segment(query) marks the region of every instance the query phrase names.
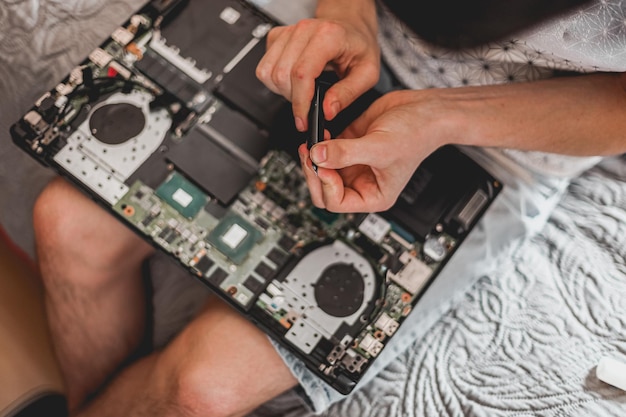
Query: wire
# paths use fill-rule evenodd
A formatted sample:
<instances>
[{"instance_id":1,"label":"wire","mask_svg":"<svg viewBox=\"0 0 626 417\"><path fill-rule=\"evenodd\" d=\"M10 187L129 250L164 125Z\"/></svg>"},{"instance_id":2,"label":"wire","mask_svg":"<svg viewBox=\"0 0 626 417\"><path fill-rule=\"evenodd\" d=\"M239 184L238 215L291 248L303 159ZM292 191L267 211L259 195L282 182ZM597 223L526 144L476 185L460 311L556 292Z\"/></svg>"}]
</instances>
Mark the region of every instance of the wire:
<instances>
[{"instance_id":1,"label":"wire","mask_svg":"<svg viewBox=\"0 0 626 417\"><path fill-rule=\"evenodd\" d=\"M60 121L66 118L70 113L72 109L76 109L70 104L80 96L87 96L88 101L82 104L78 110L82 109L86 105L94 102L101 96L106 93L120 89L123 91L135 88L140 88L152 93L151 90L139 82L132 80L123 80L118 78L108 77L99 77L90 80L89 84L84 83L73 91L66 95L67 101L59 111L53 123L54 126ZM72 120L66 120L65 123L71 123Z\"/></svg>"}]
</instances>

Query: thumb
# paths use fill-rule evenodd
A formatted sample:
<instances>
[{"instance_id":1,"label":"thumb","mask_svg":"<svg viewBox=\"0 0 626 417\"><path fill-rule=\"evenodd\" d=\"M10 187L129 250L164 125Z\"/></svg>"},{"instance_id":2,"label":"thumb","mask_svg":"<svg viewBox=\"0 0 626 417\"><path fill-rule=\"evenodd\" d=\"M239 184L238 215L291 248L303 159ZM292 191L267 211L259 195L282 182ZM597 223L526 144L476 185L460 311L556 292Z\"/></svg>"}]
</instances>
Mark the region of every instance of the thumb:
<instances>
[{"instance_id":1,"label":"thumb","mask_svg":"<svg viewBox=\"0 0 626 417\"><path fill-rule=\"evenodd\" d=\"M310 151L310 159L318 166L329 169L339 169L357 165L367 165L369 166L380 165L382 161L389 151L385 149L385 139L376 133L356 139L336 139L323 141L313 146Z\"/></svg>"}]
</instances>

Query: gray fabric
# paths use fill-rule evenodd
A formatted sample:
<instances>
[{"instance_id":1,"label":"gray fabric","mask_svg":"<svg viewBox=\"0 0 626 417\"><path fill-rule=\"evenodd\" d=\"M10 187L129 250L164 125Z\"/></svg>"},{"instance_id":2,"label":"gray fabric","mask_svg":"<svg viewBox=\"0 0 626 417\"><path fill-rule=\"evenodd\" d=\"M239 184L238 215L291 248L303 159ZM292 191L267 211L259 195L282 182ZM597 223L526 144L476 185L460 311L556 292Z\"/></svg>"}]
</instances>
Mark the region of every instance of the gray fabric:
<instances>
[{"instance_id":1,"label":"gray fabric","mask_svg":"<svg viewBox=\"0 0 626 417\"><path fill-rule=\"evenodd\" d=\"M13 0L0 2L0 162L0 220L11 237L30 254L34 253L33 235L31 226L32 206L38 193L52 176L51 171L45 169L11 143L9 127L32 106L35 100L61 80L74 65L83 60L94 46L100 44L108 34L144 2L140 0L69 0Z\"/></svg>"},{"instance_id":2,"label":"gray fabric","mask_svg":"<svg viewBox=\"0 0 626 417\"><path fill-rule=\"evenodd\" d=\"M511 248L499 260L501 265L496 273L484 277L422 339L415 343L370 384L346 400L335 405L324 415L333 416L617 416L626 414L626 394L597 381L593 370L600 358L607 353L626 361L626 304L623 299L626 289L626 159L612 159L575 179L547 225L540 234ZM53 174L36 163L12 144L8 132L10 124L26 111L38 96L59 81L71 66L79 61L132 11L143 2L135 0L14 0L0 2L0 158L0 221L19 245L32 254L32 204L38 193ZM201 286L163 257L156 257L152 269L161 271L156 277L157 343L165 344L202 302L207 291L195 291ZM301 399L292 391L257 410L253 416L304 416L306 412ZM171 303L180 300L176 308Z\"/></svg>"}]
</instances>

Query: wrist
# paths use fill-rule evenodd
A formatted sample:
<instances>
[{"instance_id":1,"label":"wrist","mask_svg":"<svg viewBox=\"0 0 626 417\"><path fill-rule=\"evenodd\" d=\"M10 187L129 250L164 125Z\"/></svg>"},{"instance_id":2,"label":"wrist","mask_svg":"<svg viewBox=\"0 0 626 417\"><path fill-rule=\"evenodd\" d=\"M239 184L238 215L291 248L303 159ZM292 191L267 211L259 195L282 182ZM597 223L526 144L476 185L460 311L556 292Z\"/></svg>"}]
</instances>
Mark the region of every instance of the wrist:
<instances>
[{"instance_id":1,"label":"wrist","mask_svg":"<svg viewBox=\"0 0 626 417\"><path fill-rule=\"evenodd\" d=\"M318 0L315 13L316 17L326 17L328 14L344 16L349 16L355 14L359 14L363 11L370 12L376 10L376 4L375 0Z\"/></svg>"},{"instance_id":2,"label":"wrist","mask_svg":"<svg viewBox=\"0 0 626 417\"><path fill-rule=\"evenodd\" d=\"M451 144L460 145L467 145L480 135L476 133L477 127L472 119L473 105L469 100L459 100L458 92L451 89L427 89L425 90L404 90L407 96L406 100L410 101L413 109L409 110L413 115L414 125L414 134L417 138L413 140L419 151L430 153L443 146Z\"/></svg>"},{"instance_id":3,"label":"wrist","mask_svg":"<svg viewBox=\"0 0 626 417\"><path fill-rule=\"evenodd\" d=\"M375 0L319 0L315 12L315 17L343 21L360 21L365 23L370 31L377 33L377 21L376 4Z\"/></svg>"},{"instance_id":4,"label":"wrist","mask_svg":"<svg viewBox=\"0 0 626 417\"><path fill-rule=\"evenodd\" d=\"M487 147L502 146L512 139L511 132L515 130L516 119L508 110L513 102L509 100L515 96L506 93L506 86L483 86L479 87L467 87L426 90L430 93L429 100L432 115L436 120L433 128L436 133L437 147L449 144Z\"/></svg>"}]
</instances>

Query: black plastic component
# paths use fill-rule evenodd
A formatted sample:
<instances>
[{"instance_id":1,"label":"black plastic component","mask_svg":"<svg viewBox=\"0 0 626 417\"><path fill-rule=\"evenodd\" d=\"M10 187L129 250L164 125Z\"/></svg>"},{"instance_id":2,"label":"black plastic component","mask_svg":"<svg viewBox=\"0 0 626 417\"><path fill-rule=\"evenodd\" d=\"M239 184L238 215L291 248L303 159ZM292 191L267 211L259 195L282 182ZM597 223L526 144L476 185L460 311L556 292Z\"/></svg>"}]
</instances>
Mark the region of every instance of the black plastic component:
<instances>
[{"instance_id":1,"label":"black plastic component","mask_svg":"<svg viewBox=\"0 0 626 417\"><path fill-rule=\"evenodd\" d=\"M112 145L121 144L139 135L145 129L146 120L142 109L132 104L126 103L114 103L112 104L107 104L95 110L89 120L89 128L95 138L104 143Z\"/></svg>"},{"instance_id":2,"label":"black plastic component","mask_svg":"<svg viewBox=\"0 0 626 417\"><path fill-rule=\"evenodd\" d=\"M289 236L287 235L283 235L279 241L278 244L281 248L287 252L289 252L294 246L296 242L296 241Z\"/></svg>"},{"instance_id":3,"label":"black plastic component","mask_svg":"<svg viewBox=\"0 0 626 417\"><path fill-rule=\"evenodd\" d=\"M206 204L205 209L205 211L213 216L218 219L220 219L224 217L228 210L228 209L224 207L217 202L213 200L211 200Z\"/></svg>"},{"instance_id":4,"label":"black plastic component","mask_svg":"<svg viewBox=\"0 0 626 417\"><path fill-rule=\"evenodd\" d=\"M273 248L266 256L271 261L279 268L283 266L285 264L289 257L289 255L281 250L277 248Z\"/></svg>"},{"instance_id":5,"label":"black plastic component","mask_svg":"<svg viewBox=\"0 0 626 417\"><path fill-rule=\"evenodd\" d=\"M270 139L273 148L283 150L296 160L300 160L297 151L298 145L302 143L306 143L310 136L310 132L299 132L295 126L291 105L287 104L282 107L276 118L276 123L273 124L270 130ZM330 137L333 138L342 132L349 124L366 110L373 101L380 97L380 93L374 89L370 89L358 98L349 106L338 114L333 120L325 122L324 129L330 131ZM339 79L334 73L326 71L318 78L330 86Z\"/></svg>"},{"instance_id":6,"label":"black plastic component","mask_svg":"<svg viewBox=\"0 0 626 417\"><path fill-rule=\"evenodd\" d=\"M377 261L383 257L384 253L381 248L363 235L359 235L355 240L356 245L362 249L364 254L368 256L368 257Z\"/></svg>"},{"instance_id":7,"label":"black plastic component","mask_svg":"<svg viewBox=\"0 0 626 417\"><path fill-rule=\"evenodd\" d=\"M256 67L265 52L266 42L264 38L259 41L233 69L225 75L222 81L215 89L215 95L227 102L239 111L245 114L262 127L269 128L276 118L279 111L286 101L283 97L272 92L259 81L255 74Z\"/></svg>"},{"instance_id":8,"label":"black plastic component","mask_svg":"<svg viewBox=\"0 0 626 417\"><path fill-rule=\"evenodd\" d=\"M244 283L244 286L255 294L255 295L260 293L263 289L264 288L264 284L258 280L258 279L253 276L249 276Z\"/></svg>"},{"instance_id":9,"label":"black plastic component","mask_svg":"<svg viewBox=\"0 0 626 417\"><path fill-rule=\"evenodd\" d=\"M266 230L270 225L267 221L260 217L256 218L255 219L255 223L263 229Z\"/></svg>"},{"instance_id":10,"label":"black plastic component","mask_svg":"<svg viewBox=\"0 0 626 417\"><path fill-rule=\"evenodd\" d=\"M421 241L440 223L446 226L450 226L447 231L459 238L455 225L449 225L450 213L456 212L455 208L459 201L467 201L479 189L490 189L492 178L470 158L455 147L451 146L445 146L434 152L422 162L392 208L383 215L397 221ZM461 233L467 231L463 229Z\"/></svg>"},{"instance_id":11,"label":"black plastic component","mask_svg":"<svg viewBox=\"0 0 626 417\"><path fill-rule=\"evenodd\" d=\"M307 135L307 149L311 149L316 144L324 140L325 118L323 108L323 102L326 91L330 85L330 84L318 78L315 82L315 87L314 94L309 111L308 122L309 129ZM313 169L317 172L317 166L313 163Z\"/></svg>"},{"instance_id":12,"label":"black plastic component","mask_svg":"<svg viewBox=\"0 0 626 417\"><path fill-rule=\"evenodd\" d=\"M204 274L206 274L210 268L214 265L214 261L207 257L208 256L204 256L196 263L195 268Z\"/></svg>"},{"instance_id":13,"label":"black plastic component","mask_svg":"<svg viewBox=\"0 0 626 417\"><path fill-rule=\"evenodd\" d=\"M147 52L141 60L136 63L135 67L139 69L156 83L171 94L184 103L192 103L195 96L202 91L202 87L167 61L155 53Z\"/></svg>"},{"instance_id":14,"label":"black plastic component","mask_svg":"<svg viewBox=\"0 0 626 417\"><path fill-rule=\"evenodd\" d=\"M361 274L352 264L336 263L328 267L322 272L318 281L315 285L315 297L318 307L328 314L335 317L346 317L355 313L363 304L365 283Z\"/></svg>"},{"instance_id":15,"label":"black plastic component","mask_svg":"<svg viewBox=\"0 0 626 417\"><path fill-rule=\"evenodd\" d=\"M47 96L41 103L38 110L39 112L47 123L52 123L58 113L58 109L55 105L55 99L51 96Z\"/></svg>"},{"instance_id":16,"label":"black plastic component","mask_svg":"<svg viewBox=\"0 0 626 417\"><path fill-rule=\"evenodd\" d=\"M217 287L219 287L224 280L228 277L228 273L224 270L218 267L208 278L208 281L212 284Z\"/></svg>"},{"instance_id":17,"label":"black plastic component","mask_svg":"<svg viewBox=\"0 0 626 417\"><path fill-rule=\"evenodd\" d=\"M146 227L156 218L150 215L146 217L141 222L144 227Z\"/></svg>"},{"instance_id":18,"label":"black plastic component","mask_svg":"<svg viewBox=\"0 0 626 417\"><path fill-rule=\"evenodd\" d=\"M388 268L393 274L397 274L404 266L404 264L400 260L401 253L398 253L391 257L387 260L386 264Z\"/></svg>"},{"instance_id":19,"label":"black plastic component","mask_svg":"<svg viewBox=\"0 0 626 417\"><path fill-rule=\"evenodd\" d=\"M162 31L168 45L178 48L182 57L194 59L197 67L211 72L214 76L204 85L210 88L229 62L254 38L252 34L255 28L264 21L259 15L249 12L243 2L230 0L219 0L201 1L189 1L185 7L180 9L175 18L164 23ZM232 11L222 15L227 8Z\"/></svg>"},{"instance_id":20,"label":"black plastic component","mask_svg":"<svg viewBox=\"0 0 626 417\"><path fill-rule=\"evenodd\" d=\"M323 102L325 94L329 84L316 79L315 86L314 95L310 106L308 120L309 129L307 141L307 148L310 149L314 145L324 140L324 134L325 118L323 108Z\"/></svg>"},{"instance_id":21,"label":"black plastic component","mask_svg":"<svg viewBox=\"0 0 626 417\"><path fill-rule=\"evenodd\" d=\"M238 159L229 153L198 129L192 129L181 143L171 143L166 156L177 168L181 172L194 181L202 189L209 194L214 196L222 203L226 205L230 203L241 190L250 182L254 175L253 169L246 169L244 164Z\"/></svg>"},{"instance_id":22,"label":"black plastic component","mask_svg":"<svg viewBox=\"0 0 626 417\"><path fill-rule=\"evenodd\" d=\"M13 140L15 143L20 145L24 142L32 139L37 136L35 132L22 120L19 121L11 126L10 132Z\"/></svg>"},{"instance_id":23,"label":"black plastic component","mask_svg":"<svg viewBox=\"0 0 626 417\"><path fill-rule=\"evenodd\" d=\"M344 374L340 374L337 378L335 383L334 386L341 392L345 394L349 393L353 390L357 383L357 382L351 379L346 375Z\"/></svg>"},{"instance_id":24,"label":"black plastic component","mask_svg":"<svg viewBox=\"0 0 626 417\"><path fill-rule=\"evenodd\" d=\"M275 272L274 269L264 262L260 262L256 268L255 269L256 274L257 274L266 281L272 278L273 277Z\"/></svg>"},{"instance_id":25,"label":"black plastic component","mask_svg":"<svg viewBox=\"0 0 626 417\"><path fill-rule=\"evenodd\" d=\"M230 107L226 105L222 105L212 116L211 120L208 125L214 129L232 144L258 162L265 156L269 149L269 139L266 131L260 130L258 126L240 112L234 110Z\"/></svg>"}]
</instances>

